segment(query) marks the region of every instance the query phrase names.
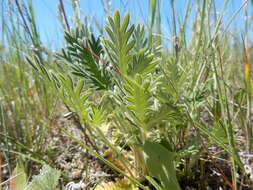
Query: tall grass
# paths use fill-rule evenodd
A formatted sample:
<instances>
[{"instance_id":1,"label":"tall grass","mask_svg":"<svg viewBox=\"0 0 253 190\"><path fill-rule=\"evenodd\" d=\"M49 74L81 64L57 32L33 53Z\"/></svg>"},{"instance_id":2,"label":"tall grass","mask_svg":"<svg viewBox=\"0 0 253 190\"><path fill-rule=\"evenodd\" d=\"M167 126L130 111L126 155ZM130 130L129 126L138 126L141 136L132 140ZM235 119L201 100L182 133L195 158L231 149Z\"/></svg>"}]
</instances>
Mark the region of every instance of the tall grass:
<instances>
[{"instance_id":1,"label":"tall grass","mask_svg":"<svg viewBox=\"0 0 253 190\"><path fill-rule=\"evenodd\" d=\"M21 5L19 1L15 1L15 3L9 7L8 11L10 16L8 18L2 17L3 47L1 54L0 81L1 111L1 126L0 133L1 149L4 153L6 160L13 169L15 161L18 156L13 157L13 153L17 152L21 153L20 159L23 160L22 155L29 155L32 157L42 160L46 151L46 135L55 116L54 111L57 105L57 99L53 96L52 91L45 82L44 83L42 78L38 77L36 73L26 62L25 57L34 52L44 65L40 40L37 31L32 3L23 4ZM50 62L50 56L46 59Z\"/></svg>"}]
</instances>

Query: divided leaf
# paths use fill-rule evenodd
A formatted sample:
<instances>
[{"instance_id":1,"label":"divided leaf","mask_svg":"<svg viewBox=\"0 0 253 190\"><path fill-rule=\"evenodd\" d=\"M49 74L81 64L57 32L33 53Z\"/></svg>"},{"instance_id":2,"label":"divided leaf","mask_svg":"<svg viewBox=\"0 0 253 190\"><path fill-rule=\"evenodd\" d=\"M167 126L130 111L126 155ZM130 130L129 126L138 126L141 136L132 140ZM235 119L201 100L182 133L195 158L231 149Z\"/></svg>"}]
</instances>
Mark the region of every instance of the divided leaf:
<instances>
[{"instance_id":1,"label":"divided leaf","mask_svg":"<svg viewBox=\"0 0 253 190\"><path fill-rule=\"evenodd\" d=\"M66 104L70 107L74 109L77 113L82 114L82 117L86 117L88 113L88 111L89 103L86 102L89 97L90 97L90 93L88 92L82 93L82 91L84 88L84 82L83 80L79 80L75 86L72 79L68 74L66 78L62 75L58 75L58 77L57 77L60 82L60 87L58 88L59 94L59 95Z\"/></svg>"},{"instance_id":2,"label":"divided leaf","mask_svg":"<svg viewBox=\"0 0 253 190\"><path fill-rule=\"evenodd\" d=\"M147 53L146 53L144 49L141 49L137 54L133 56L133 60L129 67L129 73L127 73L131 76L133 76L138 73L139 74L145 75L151 73L159 63L159 59L154 59L154 56Z\"/></svg>"},{"instance_id":3,"label":"divided leaf","mask_svg":"<svg viewBox=\"0 0 253 190\"><path fill-rule=\"evenodd\" d=\"M60 177L60 172L57 170L45 165L41 170L39 175L33 176L33 179L31 183L24 189L29 190L55 190L57 185L58 185L58 181Z\"/></svg>"},{"instance_id":4,"label":"divided leaf","mask_svg":"<svg viewBox=\"0 0 253 190\"><path fill-rule=\"evenodd\" d=\"M135 39L132 39L132 35L134 30L134 25L130 26L129 27L130 17L128 13L127 13L124 18L122 23L121 25L121 21L119 11L115 11L114 18L110 17L108 19L108 23L106 27L105 25L105 29L109 37L109 39L105 39L104 41L107 49L107 52L111 60L115 67L119 68L120 70L123 74L127 74L128 66L130 61L132 57L131 51L134 47L135 43Z\"/></svg>"},{"instance_id":5,"label":"divided leaf","mask_svg":"<svg viewBox=\"0 0 253 190\"><path fill-rule=\"evenodd\" d=\"M92 34L85 36L85 33L76 28L76 32L65 32L64 37L67 43L67 49L62 49L62 53L57 55L59 58L63 58L71 68L73 74L84 78L94 87L98 90L103 90L111 88L112 83L111 76L110 72L106 68L107 65L101 62L100 56L103 56L103 50L100 39L96 37Z\"/></svg>"},{"instance_id":6,"label":"divided leaf","mask_svg":"<svg viewBox=\"0 0 253 190\"><path fill-rule=\"evenodd\" d=\"M125 100L126 102L126 106L130 112L132 116L132 118L135 122L135 124L141 127L146 127L146 123L149 117L152 104L152 97L149 92L148 89L149 85L150 85L148 81L144 81L141 77L140 75L136 75L135 81L129 78L126 78L126 83L124 87L126 94Z\"/></svg>"}]
</instances>

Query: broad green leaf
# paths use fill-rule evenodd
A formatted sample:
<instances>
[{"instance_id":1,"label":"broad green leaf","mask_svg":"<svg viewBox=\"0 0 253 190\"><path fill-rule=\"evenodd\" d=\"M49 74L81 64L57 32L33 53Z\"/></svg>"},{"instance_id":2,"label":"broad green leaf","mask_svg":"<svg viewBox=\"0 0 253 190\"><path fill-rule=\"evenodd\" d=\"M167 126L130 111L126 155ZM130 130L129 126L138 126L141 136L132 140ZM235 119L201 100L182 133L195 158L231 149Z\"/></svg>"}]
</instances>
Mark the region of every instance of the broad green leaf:
<instances>
[{"instance_id":1,"label":"broad green leaf","mask_svg":"<svg viewBox=\"0 0 253 190\"><path fill-rule=\"evenodd\" d=\"M17 164L16 168L14 169L13 176L12 175L13 179L11 181L11 185L10 189L17 190L24 190L26 186L27 182L27 177L25 171L24 166L20 164Z\"/></svg>"},{"instance_id":2,"label":"broad green leaf","mask_svg":"<svg viewBox=\"0 0 253 190\"><path fill-rule=\"evenodd\" d=\"M169 151L164 147L156 142L146 141L143 146L144 153L144 157L146 164L151 176L155 177L160 181L162 185L164 190L180 190L180 188L179 184L177 180L176 173L173 162L174 160L174 153L173 153Z\"/></svg>"}]
</instances>

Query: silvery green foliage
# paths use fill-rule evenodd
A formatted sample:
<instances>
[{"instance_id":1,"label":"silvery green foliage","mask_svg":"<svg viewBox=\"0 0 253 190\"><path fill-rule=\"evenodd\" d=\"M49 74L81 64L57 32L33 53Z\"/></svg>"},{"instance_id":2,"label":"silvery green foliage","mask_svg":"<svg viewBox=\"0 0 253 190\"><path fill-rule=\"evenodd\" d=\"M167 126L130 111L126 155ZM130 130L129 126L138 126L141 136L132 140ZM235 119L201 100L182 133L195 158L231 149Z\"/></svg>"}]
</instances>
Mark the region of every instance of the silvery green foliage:
<instances>
[{"instance_id":1,"label":"silvery green foliage","mask_svg":"<svg viewBox=\"0 0 253 190\"><path fill-rule=\"evenodd\" d=\"M27 186L25 190L54 190L58 189L56 187L58 183L58 181L60 177L60 172L57 170L50 167L51 166L44 165L42 169L41 170L39 175L34 176L30 184Z\"/></svg>"},{"instance_id":2,"label":"silvery green foliage","mask_svg":"<svg viewBox=\"0 0 253 190\"><path fill-rule=\"evenodd\" d=\"M135 27L133 24L130 24L130 15L127 13L123 19L121 19L119 11L115 11L114 17L109 16L108 19L107 26L106 24L105 29L108 35L109 39L104 39L105 47L110 58L110 60L113 64L113 66L118 68L123 74L127 74L128 67L131 61L132 57L132 51L130 51L134 48L135 42L135 41L132 37Z\"/></svg>"},{"instance_id":3,"label":"silvery green foliage","mask_svg":"<svg viewBox=\"0 0 253 190\"><path fill-rule=\"evenodd\" d=\"M66 41L66 48L63 48L61 52L57 54L58 59L63 61L71 68L72 74L73 74L82 78L86 79L87 83L91 84L95 89L100 90L110 89L112 84L111 76L110 72L106 69L107 63L102 61L101 57L103 57L104 53L101 42L99 37L95 37L94 35L90 33L88 29L84 27L80 27L69 32L65 32L64 38Z\"/></svg>"}]
</instances>

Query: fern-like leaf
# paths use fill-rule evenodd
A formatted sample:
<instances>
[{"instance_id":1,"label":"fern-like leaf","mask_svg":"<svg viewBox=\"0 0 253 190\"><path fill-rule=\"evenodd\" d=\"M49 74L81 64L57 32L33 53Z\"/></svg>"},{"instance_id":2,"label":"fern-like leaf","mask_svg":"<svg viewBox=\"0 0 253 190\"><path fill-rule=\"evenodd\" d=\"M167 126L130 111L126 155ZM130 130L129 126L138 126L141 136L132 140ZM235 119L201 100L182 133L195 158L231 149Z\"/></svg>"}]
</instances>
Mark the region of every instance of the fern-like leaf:
<instances>
[{"instance_id":1,"label":"fern-like leaf","mask_svg":"<svg viewBox=\"0 0 253 190\"><path fill-rule=\"evenodd\" d=\"M32 182L27 186L26 190L55 190L57 185L58 185L58 181L60 176L60 172L59 171L48 166L43 166L39 175L34 176Z\"/></svg>"},{"instance_id":2,"label":"fern-like leaf","mask_svg":"<svg viewBox=\"0 0 253 190\"><path fill-rule=\"evenodd\" d=\"M86 117L88 114L88 110L89 104L86 100L90 97L90 93L88 92L82 93L82 91L84 87L84 81L80 80L78 81L76 85L75 86L72 79L68 74L66 78L62 75L58 75L57 77L60 82L60 87L58 88L59 94L59 95L64 102L71 108L72 108L79 114L80 118L86 118Z\"/></svg>"},{"instance_id":3,"label":"fern-like leaf","mask_svg":"<svg viewBox=\"0 0 253 190\"><path fill-rule=\"evenodd\" d=\"M148 40L145 35L145 30L143 25L138 24L134 31L133 35L133 39L136 41L135 48L134 46L135 51L139 51L140 49L144 49L148 48Z\"/></svg>"},{"instance_id":4,"label":"fern-like leaf","mask_svg":"<svg viewBox=\"0 0 253 190\"><path fill-rule=\"evenodd\" d=\"M133 56L133 60L129 67L129 71L128 75L133 76L138 73L144 75L150 73L154 70L156 66L159 62L159 59L154 59L154 56L144 51L146 50L142 49L137 53L137 54Z\"/></svg>"},{"instance_id":5,"label":"fern-like leaf","mask_svg":"<svg viewBox=\"0 0 253 190\"><path fill-rule=\"evenodd\" d=\"M126 78L126 83L124 86L126 93L125 101L126 105L129 110L132 117L132 119L136 125L145 129L146 128L146 124L150 114L150 112L152 109L152 97L149 92L148 87L149 89L149 83L148 81L144 81L140 75L136 75L135 80L131 80L130 78Z\"/></svg>"},{"instance_id":6,"label":"fern-like leaf","mask_svg":"<svg viewBox=\"0 0 253 190\"><path fill-rule=\"evenodd\" d=\"M134 47L135 43L135 40L131 38L134 30L134 25L133 25L129 27L130 17L128 13L125 16L122 23L121 22L119 11L115 11L114 18L110 17L108 17L108 23L106 27L105 25L105 29L109 37L110 38L104 40L106 45L107 51L108 54L111 59L111 60L115 67L118 67L120 71L124 74L127 74L128 66L129 63L132 57L131 52L131 51Z\"/></svg>"},{"instance_id":7,"label":"fern-like leaf","mask_svg":"<svg viewBox=\"0 0 253 190\"><path fill-rule=\"evenodd\" d=\"M106 69L106 65L100 62L100 56L102 56L104 52L99 38L95 38L93 34L86 36L83 35L87 34L82 30L76 29L76 32L65 32L64 37L67 43L67 48L62 50L62 53L58 54L58 57L63 59L69 64L72 69L73 74L84 78L98 90L102 90L109 89L112 85L110 72Z\"/></svg>"}]
</instances>

